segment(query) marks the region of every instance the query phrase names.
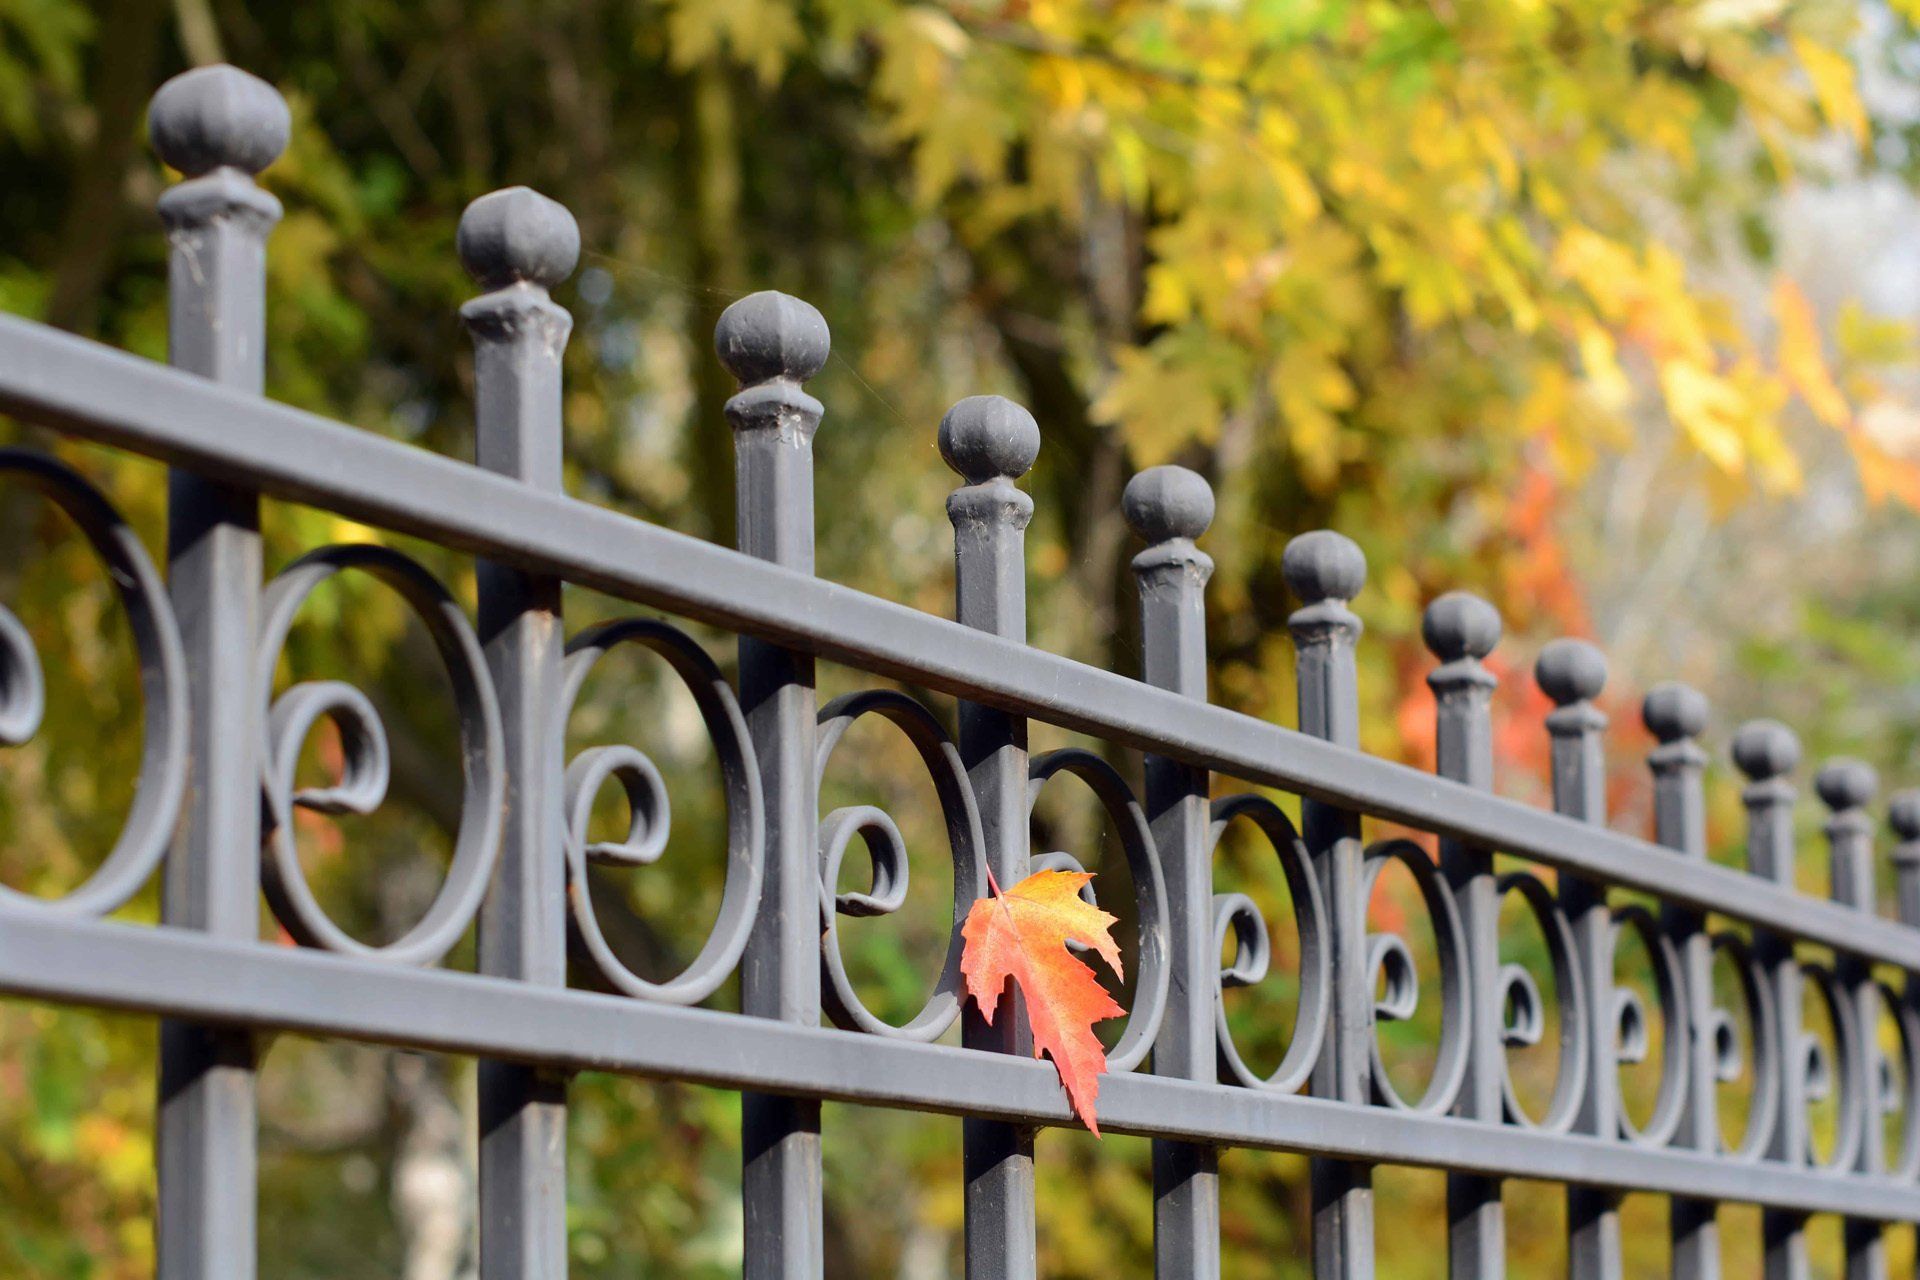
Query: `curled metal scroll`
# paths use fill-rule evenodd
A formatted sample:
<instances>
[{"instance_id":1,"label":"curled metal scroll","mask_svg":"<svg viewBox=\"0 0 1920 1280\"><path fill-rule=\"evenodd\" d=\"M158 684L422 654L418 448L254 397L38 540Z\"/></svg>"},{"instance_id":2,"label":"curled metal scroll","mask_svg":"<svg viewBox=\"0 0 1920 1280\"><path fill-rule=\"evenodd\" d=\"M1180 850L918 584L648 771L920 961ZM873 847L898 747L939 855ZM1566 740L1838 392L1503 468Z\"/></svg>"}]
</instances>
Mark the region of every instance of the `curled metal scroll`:
<instances>
[{"instance_id":1,"label":"curled metal scroll","mask_svg":"<svg viewBox=\"0 0 1920 1280\"><path fill-rule=\"evenodd\" d=\"M438 961L467 930L487 889L499 847L505 796L502 723L481 647L462 609L431 573L409 557L383 546L359 544L324 547L296 560L269 584L262 598L257 674L262 702L268 707L260 771L266 821L262 834L262 887L277 919L300 945L394 963L425 965ZM385 946L364 943L344 932L319 906L300 864L293 819L294 808L332 814L373 812L383 801L388 783L387 737L371 702L358 690L337 680L302 682L273 698L273 675L297 612L321 584L348 569L367 573L400 595L426 627L450 679L458 716L464 788L460 821L446 878L425 915L399 938ZM322 718L333 722L340 734L345 764L339 781L330 787L300 788L295 780L303 742Z\"/></svg>"},{"instance_id":2,"label":"curled metal scroll","mask_svg":"<svg viewBox=\"0 0 1920 1280\"><path fill-rule=\"evenodd\" d=\"M838 915L871 916L889 914L904 906L909 884L908 852L898 828L884 812L871 806L850 806L830 812L820 823L823 1008L837 1025L891 1038L930 1043L955 1022L962 1006L960 963L963 945L959 926L969 906L987 891L983 830L966 768L946 730L925 706L902 692L882 689L842 696L821 708L815 784L823 779L830 756L852 724L864 715L875 713L901 729L930 772L946 827L954 868L954 908L948 948L939 977L920 1012L899 1027L871 1013L858 996L841 955L837 924ZM873 869L869 892L836 893L841 866L855 836L865 843Z\"/></svg>"},{"instance_id":3,"label":"curled metal scroll","mask_svg":"<svg viewBox=\"0 0 1920 1280\"><path fill-rule=\"evenodd\" d=\"M1854 1069L1863 1059L1864 1048L1861 1025L1853 1003L1829 966L1811 963L1800 966L1804 980L1818 991L1829 1010L1836 1034L1837 1060L1829 1060L1821 1041L1810 1033L1801 1035L1802 1057L1798 1067L1805 1071L1804 1095L1808 1101L1819 1101L1835 1093L1840 1107L1835 1126L1837 1136L1833 1152L1825 1162L1817 1158L1809 1125L1806 1156L1810 1166L1829 1171L1852 1170L1864 1138L1864 1116L1867 1103L1855 1081L1865 1078Z\"/></svg>"},{"instance_id":4,"label":"curled metal scroll","mask_svg":"<svg viewBox=\"0 0 1920 1280\"><path fill-rule=\"evenodd\" d=\"M718 917L699 953L678 975L660 982L640 977L622 962L604 936L592 900L589 868L595 866L635 869L656 863L665 851L671 828L671 805L661 773L648 756L625 743L584 748L567 764L564 787L564 838L569 906L576 943L606 983L625 995L671 1004L695 1004L711 995L735 970L750 935L764 880L764 808L756 760L746 724L731 685L706 651L678 628L657 619L631 618L605 622L585 630L568 645L556 728L561 734L592 670L609 652L626 643L658 655L689 690L717 754L727 814L727 867ZM609 780L620 785L627 808L627 831L620 840L591 841L589 830L595 799Z\"/></svg>"},{"instance_id":5,"label":"curled metal scroll","mask_svg":"<svg viewBox=\"0 0 1920 1280\"><path fill-rule=\"evenodd\" d=\"M1640 939L1651 959L1664 1033L1662 1051L1661 1076L1652 1114L1644 1128L1633 1123L1624 1105L1617 1110L1621 1135L1637 1145L1655 1147L1667 1146L1679 1129L1688 1088L1686 1049L1689 1032L1683 973L1679 956L1671 938L1646 908L1630 904L1615 909L1610 948L1616 953L1621 934L1630 931ZM1651 1048L1646 1011L1637 993L1628 988L1618 988L1615 995L1615 1018L1620 1040L1615 1060L1630 1065L1644 1061Z\"/></svg>"},{"instance_id":6,"label":"curled metal scroll","mask_svg":"<svg viewBox=\"0 0 1920 1280\"><path fill-rule=\"evenodd\" d=\"M1261 982L1269 969L1271 946L1266 924L1255 903L1243 893L1215 894L1211 955L1223 955L1230 938L1234 943L1233 959L1219 971L1215 1002L1220 1078L1246 1087L1286 1093L1297 1091L1307 1080L1320 1053L1329 1018L1332 985L1329 925L1324 901L1305 846L1291 820L1272 800L1252 792L1215 800L1211 809L1209 851L1216 851L1228 826L1237 819L1248 820L1265 836L1278 859L1292 899L1301 955L1299 1003L1287 1049L1275 1070L1264 1078L1248 1066L1238 1049L1228 1024L1224 990Z\"/></svg>"},{"instance_id":7,"label":"curled metal scroll","mask_svg":"<svg viewBox=\"0 0 1920 1280\"><path fill-rule=\"evenodd\" d=\"M1749 1048L1753 1063L1754 1080L1748 1106L1748 1121L1739 1143L1730 1153L1738 1159L1753 1161L1764 1157L1777 1124L1782 1083L1778 1053L1777 1009L1767 972L1742 936L1724 931L1711 935L1712 950L1729 961L1740 985L1742 1003L1746 1006ZM1743 1060L1731 1022L1717 1009L1712 1031L1715 1053L1716 1077L1722 1084L1738 1081Z\"/></svg>"},{"instance_id":8,"label":"curled metal scroll","mask_svg":"<svg viewBox=\"0 0 1920 1280\"><path fill-rule=\"evenodd\" d=\"M1920 1009L1884 982L1877 982L1876 987L1882 1008L1890 1014L1896 1026L1903 1079L1896 1088L1887 1063L1877 1062L1872 1077L1879 1085L1881 1115L1899 1113L1901 1117L1898 1142L1899 1159L1889 1167L1889 1175L1900 1181L1910 1182L1920 1177ZM1877 1036L1865 1036L1866 1043L1874 1045Z\"/></svg>"},{"instance_id":9,"label":"curled metal scroll","mask_svg":"<svg viewBox=\"0 0 1920 1280\"><path fill-rule=\"evenodd\" d=\"M1427 1088L1419 1100L1410 1104L1400 1097L1388 1078L1377 1035L1369 1036L1372 1090L1376 1101L1393 1109L1428 1114L1443 1114L1452 1108L1464 1083L1468 1063L1469 977L1464 931L1450 890L1429 853L1410 839L1391 839L1370 845L1364 853L1361 902L1369 903L1379 876L1390 862L1398 862L1412 874L1432 922L1439 957L1442 1001L1442 1028L1434 1069ZM1384 992L1374 1005L1376 1020L1397 1021L1411 1017L1418 1005L1420 982L1410 948L1397 934L1368 934L1365 975L1369 992L1384 984Z\"/></svg>"},{"instance_id":10,"label":"curled metal scroll","mask_svg":"<svg viewBox=\"0 0 1920 1280\"><path fill-rule=\"evenodd\" d=\"M1145 812L1125 779L1101 757L1081 748L1066 748L1036 756L1029 764L1028 812L1030 816L1047 782L1062 773L1077 777L1093 792L1117 835L1133 885L1138 925L1133 1006L1121 1035L1106 1057L1108 1072L1124 1072L1139 1066L1149 1052L1164 1015L1170 976L1167 961L1169 926L1161 868ZM1070 854L1054 851L1034 856L1032 870L1085 870ZM1091 902L1097 902L1090 883L1082 893Z\"/></svg>"},{"instance_id":11,"label":"curled metal scroll","mask_svg":"<svg viewBox=\"0 0 1920 1280\"><path fill-rule=\"evenodd\" d=\"M1587 1007L1588 995L1581 975L1573 932L1555 896L1535 874L1513 871L1497 878L1498 894L1517 893L1534 916L1546 940L1559 1010L1559 1052L1555 1086L1544 1116L1536 1123L1526 1112L1515 1091L1509 1062L1503 1053L1501 1078L1504 1112L1511 1123L1552 1133L1571 1132L1585 1093L1590 1062ZM1503 1043L1510 1047L1539 1045L1544 1037L1545 1011L1540 992L1530 973L1520 965L1502 965L1496 990L1503 1016Z\"/></svg>"},{"instance_id":12,"label":"curled metal scroll","mask_svg":"<svg viewBox=\"0 0 1920 1280\"><path fill-rule=\"evenodd\" d=\"M184 651L164 582L137 536L107 499L76 471L49 456L21 450L0 450L0 476L16 478L52 502L77 526L107 570L128 620L138 662L144 711L141 761L130 808L114 845L90 877L64 897L47 900L0 885L0 910L22 908L78 916L101 916L120 907L146 883L165 854L179 814L188 773L188 710ZM0 744L16 746L30 741L40 729L45 707L45 690L40 661L27 629L12 612L0 606Z\"/></svg>"}]
</instances>

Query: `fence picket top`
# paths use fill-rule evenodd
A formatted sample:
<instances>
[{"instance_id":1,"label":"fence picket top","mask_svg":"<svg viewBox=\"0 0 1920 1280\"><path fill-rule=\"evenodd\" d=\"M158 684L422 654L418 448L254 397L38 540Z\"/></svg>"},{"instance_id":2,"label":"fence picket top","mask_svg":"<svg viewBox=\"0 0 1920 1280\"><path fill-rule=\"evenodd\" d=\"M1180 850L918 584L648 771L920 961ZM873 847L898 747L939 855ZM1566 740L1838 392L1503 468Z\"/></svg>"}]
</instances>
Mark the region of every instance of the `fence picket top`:
<instances>
[{"instance_id":1,"label":"fence picket top","mask_svg":"<svg viewBox=\"0 0 1920 1280\"><path fill-rule=\"evenodd\" d=\"M1122 499L1123 513L1132 531L1150 545L1176 540L1196 541L1210 526L1216 513L1216 501L1211 485L1198 472L1177 465L1160 465L1138 472L1126 485Z\"/></svg>"},{"instance_id":2,"label":"fence picket top","mask_svg":"<svg viewBox=\"0 0 1920 1280\"><path fill-rule=\"evenodd\" d=\"M1604 730L1609 718L1593 704L1604 689L1609 673L1604 653L1594 644L1580 639L1563 637L1547 642L1535 660L1534 675L1536 685L1555 705L1544 719L1550 734L1572 736Z\"/></svg>"},{"instance_id":3,"label":"fence picket top","mask_svg":"<svg viewBox=\"0 0 1920 1280\"><path fill-rule=\"evenodd\" d=\"M938 432L938 447L946 464L970 484L983 484L999 479L1014 480L1032 469L1041 448L1041 432L1031 412L1015 402L999 395L975 395L956 402L942 418Z\"/></svg>"},{"instance_id":4,"label":"fence picket top","mask_svg":"<svg viewBox=\"0 0 1920 1280\"><path fill-rule=\"evenodd\" d=\"M1898 841L1891 855L1897 865L1920 867L1920 787L1896 792L1889 796L1887 814L1888 823Z\"/></svg>"},{"instance_id":5,"label":"fence picket top","mask_svg":"<svg viewBox=\"0 0 1920 1280\"><path fill-rule=\"evenodd\" d=\"M1288 619L1297 643L1337 630L1356 640L1363 629L1360 619L1346 607L1365 585L1368 565L1363 551L1353 540L1333 530L1316 530L1290 539L1282 555L1282 575L1301 605Z\"/></svg>"},{"instance_id":6,"label":"fence picket top","mask_svg":"<svg viewBox=\"0 0 1920 1280\"><path fill-rule=\"evenodd\" d=\"M1879 782L1877 772L1863 761L1846 757L1839 757L1828 761L1819 771L1815 779L1815 790L1824 804L1837 815L1864 810L1877 793Z\"/></svg>"},{"instance_id":7,"label":"fence picket top","mask_svg":"<svg viewBox=\"0 0 1920 1280\"><path fill-rule=\"evenodd\" d=\"M728 305L715 326L715 350L723 365L744 388L772 382L801 383L813 378L824 366L832 349L829 329L823 315L809 303L781 292L768 290L753 293Z\"/></svg>"},{"instance_id":8,"label":"fence picket top","mask_svg":"<svg viewBox=\"0 0 1920 1280\"><path fill-rule=\"evenodd\" d=\"M164 162L192 179L222 168L233 168L250 175L263 171L283 153L290 139L291 118L285 99L268 82L230 65L220 64L190 69L166 81L151 99L148 122L151 146Z\"/></svg>"},{"instance_id":9,"label":"fence picket top","mask_svg":"<svg viewBox=\"0 0 1920 1280\"><path fill-rule=\"evenodd\" d=\"M1428 649L1443 664L1428 676L1428 684L1441 696L1473 686L1490 688L1498 682L1482 663L1498 644L1504 628L1498 611L1489 601L1466 591L1452 591L1433 600L1422 614L1422 637Z\"/></svg>"},{"instance_id":10,"label":"fence picket top","mask_svg":"<svg viewBox=\"0 0 1920 1280\"><path fill-rule=\"evenodd\" d=\"M470 203L459 221L456 245L464 269L485 289L496 290L522 283L549 289L565 280L577 266L581 245L577 221L563 205L525 186L516 186L484 194Z\"/></svg>"},{"instance_id":11,"label":"fence picket top","mask_svg":"<svg viewBox=\"0 0 1920 1280\"><path fill-rule=\"evenodd\" d=\"M1668 681L1655 685L1644 698L1642 708L1643 724L1659 743L1649 755L1649 763L1657 774L1684 766L1703 767L1708 758L1695 740L1707 727L1710 713L1709 703L1703 694L1685 683Z\"/></svg>"},{"instance_id":12,"label":"fence picket top","mask_svg":"<svg viewBox=\"0 0 1920 1280\"><path fill-rule=\"evenodd\" d=\"M1791 787L1783 780L1800 765L1802 753L1797 735L1788 726L1776 720L1763 718L1744 722L1733 735L1730 753L1734 764L1749 781L1746 793L1750 802L1775 792L1785 784L1791 796Z\"/></svg>"}]
</instances>

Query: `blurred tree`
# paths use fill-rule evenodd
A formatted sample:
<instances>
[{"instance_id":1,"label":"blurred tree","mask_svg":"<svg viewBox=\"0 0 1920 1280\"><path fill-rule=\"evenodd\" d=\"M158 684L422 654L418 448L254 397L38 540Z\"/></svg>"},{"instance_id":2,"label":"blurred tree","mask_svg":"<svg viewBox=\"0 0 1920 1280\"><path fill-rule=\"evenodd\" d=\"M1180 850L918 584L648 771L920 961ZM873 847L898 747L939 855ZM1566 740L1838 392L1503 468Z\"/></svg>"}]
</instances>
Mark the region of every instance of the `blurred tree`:
<instances>
[{"instance_id":1,"label":"blurred tree","mask_svg":"<svg viewBox=\"0 0 1920 1280\"><path fill-rule=\"evenodd\" d=\"M1120 488L1138 466L1175 459L1208 473L1221 493L1212 602L1218 700L1285 721L1293 701L1278 554L1291 534L1328 523L1355 535L1371 556L1365 677L1368 747L1417 759L1427 748L1417 610L1437 590L1467 584L1493 596L1522 637L1589 629L1581 556L1560 521L1598 459L1631 452L1725 511L1794 493L1808 458L1841 441L1869 494L1920 500L1912 436L1875 428L1897 409L1907 333L1859 311L1829 339L1785 276L1765 309L1742 308L1704 283L1727 255L1769 269L1768 200L1803 171L1816 137L1870 166L1885 131L1855 90L1855 4L1295 0L1222 4L725 0L323 0L271 7L232 0L35 0L0 7L0 304L156 357L164 352L163 244L150 210L166 179L139 140L146 95L182 64L227 58L275 82L294 104L294 145L264 179L288 207L271 247L270 394L459 457L469 453L466 339L453 310L471 291L451 248L459 208L493 186L532 184L576 212L588 252L574 285L567 451L573 493L715 539L731 537L731 445L718 408L730 389L706 338L721 307L754 287L787 288L822 307L839 353L815 387L830 409L819 439L821 573L940 612L950 583L933 424L959 395L998 389L1033 407L1045 433L1032 544L1035 643L1124 671L1135 665ZM136 1276L146 1267L148 1036L143 1027L5 1007L0 1042L31 1047L0 1062L0 1267L33 1276ZM469 1088L463 1070L292 1043L273 1051L265 1085L267 1272L292 1278L351 1270L340 1249L420 1258L414 1172L465 1157L444 1100ZM738 1266L732 1102L712 1094L592 1080L578 1086L574 1242L579 1275L728 1274ZM48 652L74 656L43 740L13 756L0 817L0 874L46 892L69 882L113 828L101 763L130 763L116 716L137 698L103 584L68 544L5 575ZM447 724L429 656L391 600L347 586L296 637L295 666L341 665L379 696L396 746L394 811L353 827L308 830L316 870L342 917L377 935L420 903L450 811ZM945 1275L957 1230L957 1127L848 1114L829 1192L834 1274ZM679 817L674 858L624 891L623 946L662 967L699 940L660 922L713 899L712 818L684 708L638 670L578 734L668 737ZM1142 1144L1045 1143L1047 1275L1139 1273L1150 1250ZM1305 1219L1299 1163L1266 1161L1227 1182L1226 1228L1237 1273L1299 1274ZM863 972L899 1009L911 1006L945 934L934 887L923 909L863 936ZM895 775L897 753L856 736L836 770L917 817L916 849L937 838L923 783ZM326 538L376 536L342 521L276 507L270 532L276 563ZM155 470L87 455L160 546ZM1513 662L1507 755L1538 771L1538 713ZM1427 1241L1382 1241L1392 1275L1437 1275ZM58 533L43 511L9 506L9 544ZM1247 1017L1249 1046L1278 1045L1273 1019ZM441 555L433 563L470 591L468 566ZM1405 1183L1431 1209L1438 1183Z\"/></svg>"}]
</instances>

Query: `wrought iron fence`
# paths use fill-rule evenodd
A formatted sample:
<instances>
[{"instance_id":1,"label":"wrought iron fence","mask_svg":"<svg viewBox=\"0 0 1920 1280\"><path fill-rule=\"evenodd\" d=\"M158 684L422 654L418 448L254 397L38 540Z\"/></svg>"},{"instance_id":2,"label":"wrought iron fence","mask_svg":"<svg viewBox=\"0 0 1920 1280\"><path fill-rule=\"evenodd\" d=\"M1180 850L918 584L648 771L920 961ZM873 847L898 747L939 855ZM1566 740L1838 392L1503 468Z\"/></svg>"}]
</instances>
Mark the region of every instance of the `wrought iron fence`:
<instances>
[{"instance_id":1,"label":"wrought iron fence","mask_svg":"<svg viewBox=\"0 0 1920 1280\"><path fill-rule=\"evenodd\" d=\"M1808 1218L1840 1214L1849 1277L1885 1274L1884 1232L1920 1216L1920 793L1893 799L1898 920L1875 914L1873 773L1843 760L1818 772L1831 858L1831 901L1793 888L1796 739L1772 721L1744 725L1731 743L1749 816L1747 875L1706 860L1701 696L1669 684L1645 698L1657 811L1652 843L1605 826L1603 656L1577 640L1548 645L1535 673L1549 699L1553 813L1491 795L1490 654L1502 625L1491 605L1455 592L1425 612L1437 710L1437 777L1359 752L1355 659L1365 558L1339 533L1308 533L1286 549L1301 715L1294 731L1208 705L1203 603L1213 494L1195 473L1154 467L1128 486L1124 514L1138 536L1143 683L1026 647L1023 535L1032 501L1015 486L1042 444L1032 417L995 396L962 400L940 424L939 447L955 471L956 621L938 618L813 577L812 442L823 408L802 386L828 358L828 329L814 308L778 293L743 298L719 322L717 354L741 386L726 408L737 448L739 550L724 549L567 497L561 490L561 359L571 320L547 295L575 266L579 234L565 209L520 187L480 197L461 220L458 251L483 292L461 311L477 349L477 466L458 462L261 399L264 247L280 208L253 180L286 145L287 108L264 82L220 66L176 77L152 103L154 146L185 178L159 201L171 242L171 369L13 318L0 318L0 408L20 420L164 461L171 469L167 575L97 489L69 466L33 452L0 453L0 468L70 514L107 567L132 626L145 702L143 761L126 827L91 879L58 901L0 889L0 991L161 1016L159 1274L243 1278L255 1270L255 1032L275 1029L480 1057L480 1271L487 1277L558 1277L566 1271L564 1151L569 1074L595 1070L700 1082L743 1092L746 1273L759 1278L822 1272L821 1100L964 1116L967 1274L1034 1275L1034 1135L1072 1120L1056 1079L1003 1020L990 1029L961 1004L955 949L918 1016L895 1026L864 1006L839 952L836 917L896 911L909 883L894 819L868 806L818 814L819 771L851 723L877 714L903 731L931 773L953 854L956 904L1067 855L1031 853L1028 815L1041 787L1063 773L1087 782L1120 835L1139 921L1136 997L1100 1097L1103 1127L1153 1139L1156 1273L1177 1278L1219 1274L1218 1157L1225 1147L1310 1154L1315 1275L1373 1274L1372 1170L1387 1163L1447 1170L1452 1275L1502 1275L1504 1178L1565 1184L1572 1275L1621 1275L1620 1197L1632 1191L1670 1196L1674 1275L1718 1275L1717 1204L1761 1205L1768 1276L1806 1275ZM371 575L403 597L432 637L456 700L465 797L447 878L420 923L386 946L366 945L331 920L302 875L295 811L366 812L383 800L385 731L366 695L340 681L273 686L277 654L312 591L345 572ZM656 766L628 745L564 754L564 721L596 661L623 645L651 650L687 684L717 751L728 808L724 899L712 935L678 977L651 981L626 967L604 937L586 886L589 866L644 867L661 853L669 801ZM1221 993L1260 978L1272 960L1266 922L1249 898L1213 891L1214 849L1236 821L1265 836L1288 886L1299 944L1297 1018L1278 1068L1261 1075L1236 1047ZM1403 939L1368 928L1371 888L1390 865L1411 874L1432 920L1442 1015L1429 1085L1403 1098L1384 1068L1375 1025L1411 1012L1420 979ZM478 624L420 563L382 546L325 546L264 577L261 496L308 504L478 557ZM1499 911L1513 896L1541 927L1558 1014L1556 1084L1537 1116L1517 1097L1506 1052L1541 1039L1547 997L1528 970L1502 961ZM638 617L564 635L563 581L738 632L738 686L675 625ZM35 648L17 617L0 609L0 739L29 740L46 701ZM958 736L916 699L887 689L816 704L817 657L956 697ZM1029 719L1144 754L1144 795L1096 753L1028 754ZM324 719L339 731L345 765L331 786L296 783L301 745ZM1637 1124L1621 1101L1619 1065L1644 1055L1659 1027L1658 1098ZM624 839L593 840L587 815L608 785L624 791L633 820ZM1615 976L1622 935L1651 954L1657 1011ZM160 872L162 926L104 920ZM1716 1109L1719 1083L1750 1081L1745 1132L1728 1142ZM1212 798L1212 772L1302 797L1301 824L1260 792ZM1363 814L1437 835L1439 859L1408 839L1362 843ZM1837 1100L1836 1138L1823 1156L1809 1138L1808 1101L1825 1090ZM841 863L857 838L873 861L871 892L839 892ZM436 967L477 920L478 973ZM1838 1029L1831 1053L1803 1025L1808 991ZM737 971L744 1012L697 1008ZM260 895L299 948L258 938ZM1715 965L1737 976L1735 1009L1715 1001ZM568 989L570 946L599 990Z\"/></svg>"}]
</instances>

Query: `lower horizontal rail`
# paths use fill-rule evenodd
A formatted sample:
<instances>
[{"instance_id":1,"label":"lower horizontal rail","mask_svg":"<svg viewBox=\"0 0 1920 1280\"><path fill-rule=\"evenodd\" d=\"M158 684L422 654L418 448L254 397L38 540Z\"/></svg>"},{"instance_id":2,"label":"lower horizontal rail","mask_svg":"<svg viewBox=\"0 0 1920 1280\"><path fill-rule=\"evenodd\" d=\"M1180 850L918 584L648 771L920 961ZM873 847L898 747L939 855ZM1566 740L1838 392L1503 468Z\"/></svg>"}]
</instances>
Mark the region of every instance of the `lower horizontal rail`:
<instances>
[{"instance_id":1,"label":"lower horizontal rail","mask_svg":"<svg viewBox=\"0 0 1920 1280\"><path fill-rule=\"evenodd\" d=\"M1041 1062L581 992L557 990L464 973L409 969L264 944L237 944L169 928L0 913L0 994L349 1039L412 1049L509 1059L566 1071L600 1071L1044 1126L1075 1123L1052 1069ZM1131 1073L1103 1080L1098 1106L1103 1131L1605 1187L1897 1221L1920 1221L1920 1186L1875 1176L1827 1173L1432 1117Z\"/></svg>"}]
</instances>

